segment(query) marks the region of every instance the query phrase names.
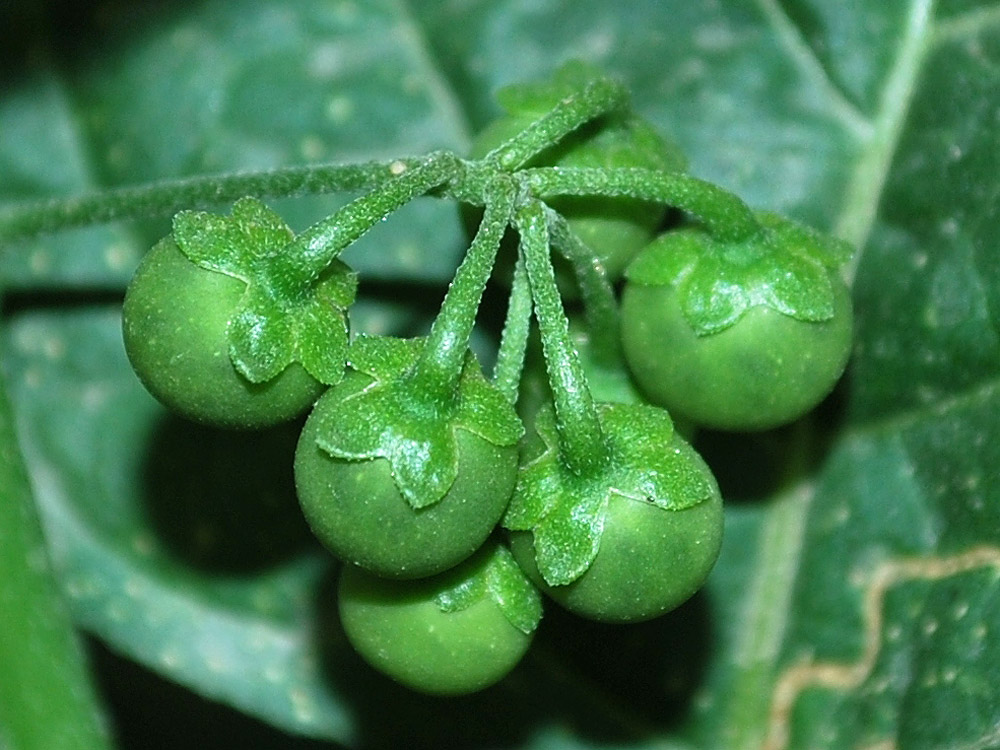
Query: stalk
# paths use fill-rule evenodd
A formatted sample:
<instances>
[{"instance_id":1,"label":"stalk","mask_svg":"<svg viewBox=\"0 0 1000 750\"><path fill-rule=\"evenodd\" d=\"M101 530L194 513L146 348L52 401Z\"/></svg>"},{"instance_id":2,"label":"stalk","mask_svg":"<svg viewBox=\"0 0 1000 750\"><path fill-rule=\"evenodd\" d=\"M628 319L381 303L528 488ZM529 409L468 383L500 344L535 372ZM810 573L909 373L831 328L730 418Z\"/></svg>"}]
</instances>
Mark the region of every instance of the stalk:
<instances>
[{"instance_id":1,"label":"stalk","mask_svg":"<svg viewBox=\"0 0 1000 750\"><path fill-rule=\"evenodd\" d=\"M591 348L596 362L602 366L614 369L624 366L620 343L618 308L613 289L601 264L595 260L594 254L573 231L564 217L546 206L546 215L552 244L571 264L579 286L590 337Z\"/></svg>"},{"instance_id":2,"label":"stalk","mask_svg":"<svg viewBox=\"0 0 1000 750\"><path fill-rule=\"evenodd\" d=\"M291 294L314 281L345 248L394 211L414 199L455 178L461 170L461 162L448 152L435 152L413 165L398 161L392 169L393 176L374 190L356 199L328 217L316 223L298 235L279 258L275 272L275 282Z\"/></svg>"},{"instance_id":3,"label":"stalk","mask_svg":"<svg viewBox=\"0 0 1000 750\"><path fill-rule=\"evenodd\" d=\"M193 207L232 202L243 196L278 197L369 189L391 179L400 166L412 167L420 163L420 158L352 164L342 164L296 167L260 172L204 176L155 182L143 185L115 188L82 195L11 205L0 209L0 240L36 235L44 232L122 220L139 219L160 215L166 216Z\"/></svg>"},{"instance_id":4,"label":"stalk","mask_svg":"<svg viewBox=\"0 0 1000 750\"><path fill-rule=\"evenodd\" d=\"M749 207L738 197L710 183L680 172L671 172L642 168L591 168L545 167L523 170L533 195L543 200L565 195L588 196L630 197L663 204L681 209L697 217L715 238L724 242L738 242L748 238L761 229Z\"/></svg>"},{"instance_id":5,"label":"stalk","mask_svg":"<svg viewBox=\"0 0 1000 750\"><path fill-rule=\"evenodd\" d=\"M519 255L515 267L507 314L499 345L493 379L495 384L504 394L511 404L516 404L518 398L520 381L523 370L525 355L530 328L532 305L531 292L523 257Z\"/></svg>"},{"instance_id":6,"label":"stalk","mask_svg":"<svg viewBox=\"0 0 1000 750\"><path fill-rule=\"evenodd\" d=\"M545 150L582 125L620 108L628 102L628 92L624 87L610 79L599 78L591 82L578 93L563 100L550 111L519 134L487 154L484 161L509 171L517 170L539 153Z\"/></svg>"},{"instance_id":7,"label":"stalk","mask_svg":"<svg viewBox=\"0 0 1000 750\"><path fill-rule=\"evenodd\" d=\"M491 274L502 237L511 219L515 197L515 188L511 182L498 180L497 189L490 191L493 197L486 203L484 216L476 235L450 286L415 367L413 374L429 392L443 399L451 398L462 372L471 335L482 296Z\"/></svg>"},{"instance_id":8,"label":"stalk","mask_svg":"<svg viewBox=\"0 0 1000 750\"><path fill-rule=\"evenodd\" d=\"M516 223L521 236L521 248L525 259L548 376L554 401L561 456L567 467L578 476L590 475L600 469L608 458L608 450L585 375L569 335L567 319L562 304L549 254L549 235L545 209L536 199L520 209L516 216Z\"/></svg>"},{"instance_id":9,"label":"stalk","mask_svg":"<svg viewBox=\"0 0 1000 750\"><path fill-rule=\"evenodd\" d=\"M80 645L54 580L26 471L16 438L11 406L4 383L0 377L0 634L0 745L11 750L110 750L112 745L102 721L101 712Z\"/></svg>"}]
</instances>

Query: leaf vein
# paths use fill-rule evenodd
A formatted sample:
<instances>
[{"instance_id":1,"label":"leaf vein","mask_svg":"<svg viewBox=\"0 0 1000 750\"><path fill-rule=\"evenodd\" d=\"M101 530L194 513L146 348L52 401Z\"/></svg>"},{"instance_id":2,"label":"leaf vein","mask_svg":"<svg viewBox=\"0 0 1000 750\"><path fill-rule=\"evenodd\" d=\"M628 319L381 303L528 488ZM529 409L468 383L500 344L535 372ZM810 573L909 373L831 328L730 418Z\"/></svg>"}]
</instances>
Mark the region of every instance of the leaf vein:
<instances>
[{"instance_id":1,"label":"leaf vein","mask_svg":"<svg viewBox=\"0 0 1000 750\"><path fill-rule=\"evenodd\" d=\"M896 58L882 89L873 134L862 150L847 188L845 202L834 232L860 250L845 270L845 277L852 282L860 260L861 250L866 243L875 221L881 197L916 87L932 30L931 20L934 0L913 0Z\"/></svg>"},{"instance_id":2,"label":"leaf vein","mask_svg":"<svg viewBox=\"0 0 1000 750\"><path fill-rule=\"evenodd\" d=\"M794 23L777 0L755 0L759 9L776 34L780 42L796 67L822 91L824 100L828 102L832 112L841 123L858 139L864 141L870 137L874 123L845 94L842 90L832 79L829 72L809 45L801 31Z\"/></svg>"},{"instance_id":3,"label":"leaf vein","mask_svg":"<svg viewBox=\"0 0 1000 750\"><path fill-rule=\"evenodd\" d=\"M415 55L418 66L424 73L424 79L433 100L451 123L465 147L472 139L472 128L454 88L451 84L434 54L434 49L427 34L414 13L409 0L394 0L398 17L402 20L401 27ZM455 144L438 144L442 146Z\"/></svg>"}]
</instances>

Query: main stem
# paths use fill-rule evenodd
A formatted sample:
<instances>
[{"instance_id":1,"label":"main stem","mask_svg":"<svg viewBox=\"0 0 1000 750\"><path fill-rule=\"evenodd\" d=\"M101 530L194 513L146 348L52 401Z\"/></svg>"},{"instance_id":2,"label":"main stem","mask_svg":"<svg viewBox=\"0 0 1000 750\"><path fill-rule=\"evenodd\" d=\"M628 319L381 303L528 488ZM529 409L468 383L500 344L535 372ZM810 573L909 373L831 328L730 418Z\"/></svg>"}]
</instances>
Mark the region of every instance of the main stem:
<instances>
[{"instance_id":1,"label":"main stem","mask_svg":"<svg viewBox=\"0 0 1000 750\"><path fill-rule=\"evenodd\" d=\"M0 376L0 635L0 744L11 750L40 750L50 748L65 750L107 750L112 746L101 720L99 705L74 628L55 584L25 468L18 446L11 406L3 380Z\"/></svg>"},{"instance_id":2,"label":"main stem","mask_svg":"<svg viewBox=\"0 0 1000 750\"><path fill-rule=\"evenodd\" d=\"M516 136L487 154L484 161L494 164L505 170L512 171L520 168L532 158L584 124L621 107L627 102L628 94L624 87L610 79L598 78L591 82L576 94L563 100L549 112Z\"/></svg>"},{"instance_id":3,"label":"main stem","mask_svg":"<svg viewBox=\"0 0 1000 750\"><path fill-rule=\"evenodd\" d=\"M510 181L499 178L486 203L484 216L476 235L451 284L425 343L414 373L431 392L444 398L450 397L461 375L471 335L482 296L491 274L502 237L512 218L516 186Z\"/></svg>"},{"instance_id":4,"label":"main stem","mask_svg":"<svg viewBox=\"0 0 1000 750\"><path fill-rule=\"evenodd\" d=\"M526 262L545 361L555 407L562 459L572 472L582 477L599 469L607 459L608 451L595 406L577 353L572 345L568 329L568 323L562 304L549 254L549 235L545 207L535 199L517 212L516 221L521 237L521 250Z\"/></svg>"},{"instance_id":5,"label":"main stem","mask_svg":"<svg viewBox=\"0 0 1000 750\"><path fill-rule=\"evenodd\" d=\"M408 159L380 162L294 167L262 172L205 176L156 182L138 186L115 188L87 194L14 205L0 209L0 240L86 225L172 214L191 207L232 202L243 196L276 197L370 189L392 178L401 165L413 166L423 160Z\"/></svg>"},{"instance_id":6,"label":"main stem","mask_svg":"<svg viewBox=\"0 0 1000 750\"><path fill-rule=\"evenodd\" d=\"M749 207L738 197L710 183L680 172L671 172L641 168L595 168L545 167L523 170L534 196L543 200L560 196L591 196L628 197L655 202L682 209L700 219L715 238L724 242L738 242L746 239L762 229Z\"/></svg>"}]
</instances>

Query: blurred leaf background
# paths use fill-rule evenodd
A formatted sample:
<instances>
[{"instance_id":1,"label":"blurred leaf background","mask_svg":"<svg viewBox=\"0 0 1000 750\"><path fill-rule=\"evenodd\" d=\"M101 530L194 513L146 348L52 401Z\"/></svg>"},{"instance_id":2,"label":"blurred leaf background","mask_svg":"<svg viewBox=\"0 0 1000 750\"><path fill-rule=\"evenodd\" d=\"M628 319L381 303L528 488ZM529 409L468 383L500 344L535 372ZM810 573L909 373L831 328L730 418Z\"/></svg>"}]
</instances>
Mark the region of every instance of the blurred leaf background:
<instances>
[{"instance_id":1,"label":"blurred leaf background","mask_svg":"<svg viewBox=\"0 0 1000 750\"><path fill-rule=\"evenodd\" d=\"M52 197L187 175L411 155L439 147L464 152L472 135L498 112L492 94L505 83L543 77L571 57L597 62L629 84L636 108L689 154L692 173L734 190L755 207L778 210L839 234L860 248L854 284L857 344L847 376L830 400L800 426L753 436L701 435L697 444L717 472L729 504L724 554L706 589L677 612L652 623L614 628L585 623L549 607L534 649L510 678L480 695L454 701L418 697L372 673L350 652L335 624L331 565L299 517L290 480L294 429L238 436L191 426L169 416L143 391L125 361L119 330L121 292L142 253L168 229L167 217L54 233L0 246L4 321L0 367L14 394L21 437L57 569L77 623L94 637L90 650L123 747L179 746L566 748L984 748L1000 746L1000 484L1000 254L996 250L1000 162L1000 4L970 0L752 0L293 0L7 1L0 13L0 203ZM424 331L466 242L455 206L427 199L405 208L344 255L362 276L362 299L352 313L355 330L412 334ZM272 202L297 230L348 200L346 195ZM496 320L486 319L481 345L487 351ZM805 475L793 471L803 453L810 459Z\"/></svg>"}]
</instances>

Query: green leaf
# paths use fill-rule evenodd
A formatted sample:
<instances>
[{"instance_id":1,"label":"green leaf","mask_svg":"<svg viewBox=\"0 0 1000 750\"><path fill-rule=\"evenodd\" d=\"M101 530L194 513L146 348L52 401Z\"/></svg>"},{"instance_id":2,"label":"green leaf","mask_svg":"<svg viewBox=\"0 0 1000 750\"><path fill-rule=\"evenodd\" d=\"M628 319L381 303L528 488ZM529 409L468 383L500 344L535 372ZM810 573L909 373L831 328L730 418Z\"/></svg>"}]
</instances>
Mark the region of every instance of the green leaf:
<instances>
[{"instance_id":1,"label":"green leaf","mask_svg":"<svg viewBox=\"0 0 1000 750\"><path fill-rule=\"evenodd\" d=\"M470 133L500 112L493 94L505 84L545 77L566 60L579 57L623 78L641 115L681 142L693 174L730 188L752 204L831 231L861 252L846 269L853 282L858 344L844 385L818 418L786 433L698 439L729 500L725 547L706 594L661 620L617 629L580 622L553 607L524 665L496 690L458 703L423 700L369 674L331 625L324 561L300 526L275 549L276 524L258 490L289 464L277 448L170 422L135 382L120 349L116 300L142 253L169 230L168 217L42 235L0 247L6 329L3 362L52 553L78 624L124 654L190 690L293 733L331 739L349 747L702 748L989 747L997 742L1000 599L995 582L1000 530L1000 398L1000 257L997 246L1000 15L983 0L824 3L811 0L698 3L592 0L571 3L219 0L197 3L40 4L14 0L0 25L5 51L0 116L0 203L54 197L178 176L326 161L390 158L442 147L465 153ZM353 326L372 333L412 336L426 332L427 299L438 299L466 244L454 206L429 198L407 206L343 255L363 280ZM349 195L276 202L275 207L297 231L342 205ZM153 704L129 686L116 699L146 719ZM287 523L297 511L286 486L272 510ZM170 714L172 732L194 723L190 712ZM224 719L199 703L215 727Z\"/></svg>"}]
</instances>

